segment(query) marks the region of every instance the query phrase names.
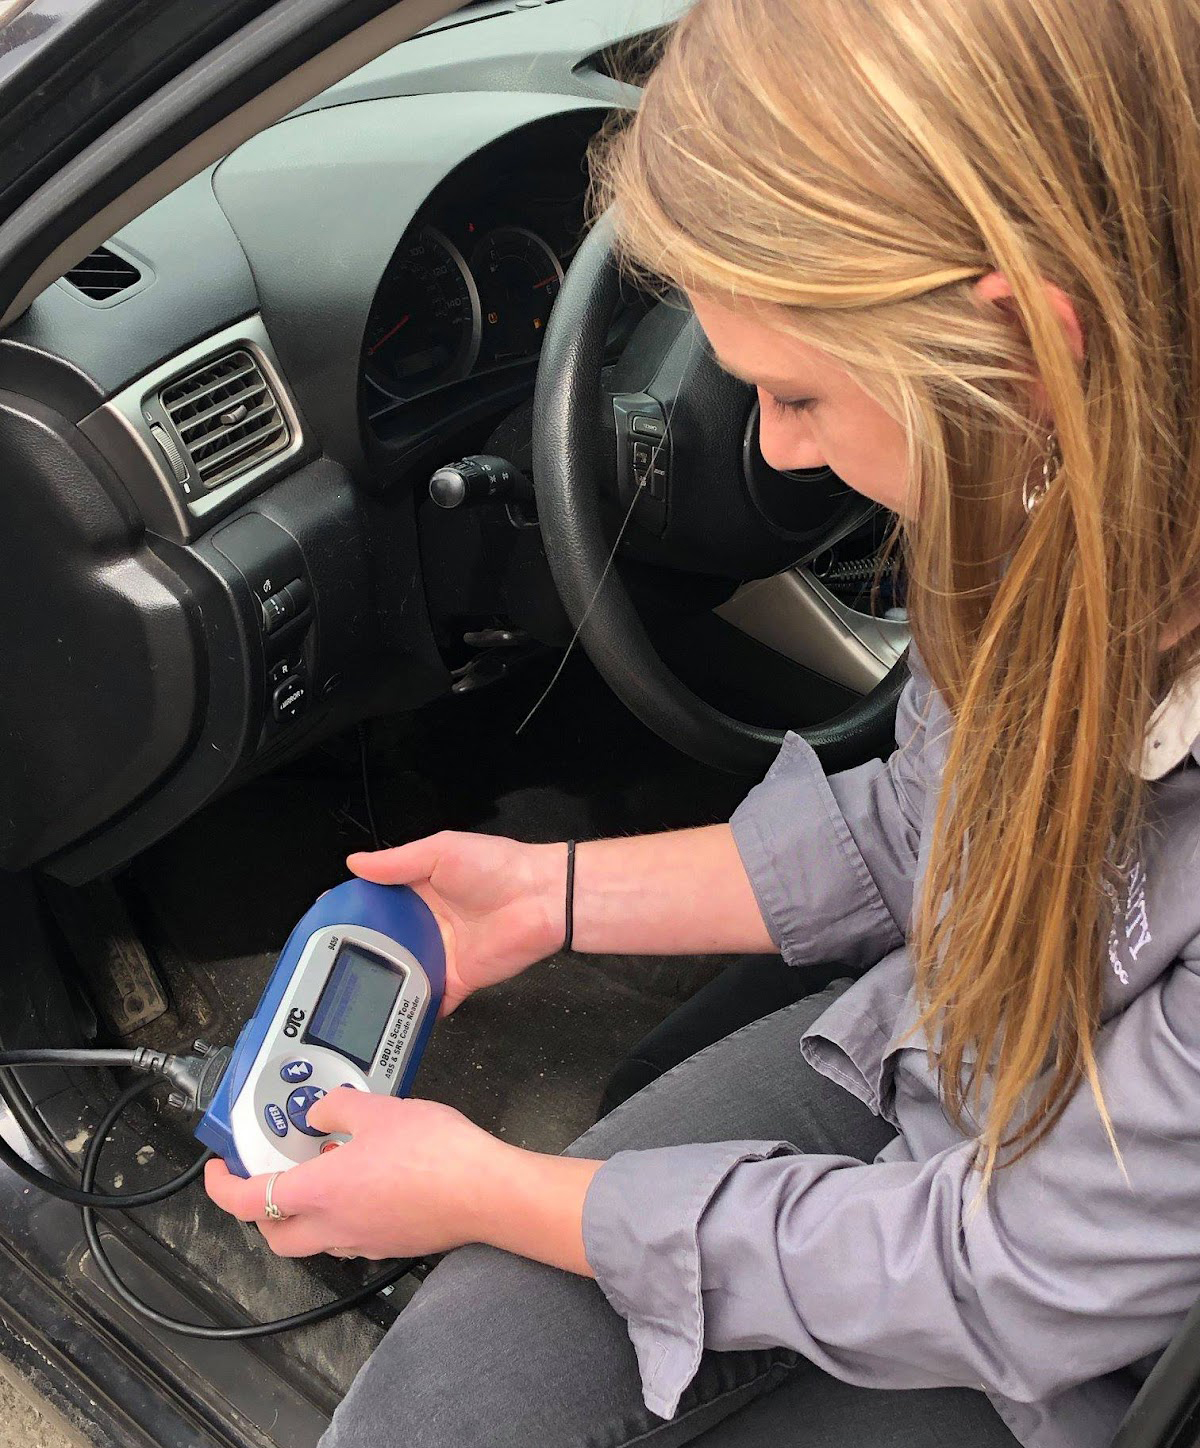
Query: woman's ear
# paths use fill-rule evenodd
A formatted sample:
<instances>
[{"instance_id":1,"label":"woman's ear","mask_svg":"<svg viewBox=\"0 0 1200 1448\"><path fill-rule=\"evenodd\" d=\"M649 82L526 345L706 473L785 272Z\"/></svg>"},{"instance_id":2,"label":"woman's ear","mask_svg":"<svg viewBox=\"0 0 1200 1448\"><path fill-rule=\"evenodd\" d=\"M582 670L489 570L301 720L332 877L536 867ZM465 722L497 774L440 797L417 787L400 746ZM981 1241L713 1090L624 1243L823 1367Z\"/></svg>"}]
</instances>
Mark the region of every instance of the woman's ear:
<instances>
[{"instance_id":1,"label":"woman's ear","mask_svg":"<svg viewBox=\"0 0 1200 1448\"><path fill-rule=\"evenodd\" d=\"M1047 296L1060 319L1071 351L1077 362L1082 362L1085 351L1084 335L1073 303L1060 288L1049 282L1043 282ZM974 286L975 294L983 301L1000 305L1007 310L1013 299L1013 292L1007 278L1001 272L991 272L979 279Z\"/></svg>"}]
</instances>

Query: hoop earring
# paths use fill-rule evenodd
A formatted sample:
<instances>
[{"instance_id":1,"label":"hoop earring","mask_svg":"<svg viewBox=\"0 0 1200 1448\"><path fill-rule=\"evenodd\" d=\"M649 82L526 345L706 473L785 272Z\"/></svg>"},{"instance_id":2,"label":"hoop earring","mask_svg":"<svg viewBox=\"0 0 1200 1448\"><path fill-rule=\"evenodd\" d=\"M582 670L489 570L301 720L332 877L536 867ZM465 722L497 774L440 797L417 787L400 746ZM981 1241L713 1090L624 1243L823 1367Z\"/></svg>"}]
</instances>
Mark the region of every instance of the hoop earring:
<instances>
[{"instance_id":1,"label":"hoop earring","mask_svg":"<svg viewBox=\"0 0 1200 1448\"><path fill-rule=\"evenodd\" d=\"M1033 484L1027 479L1023 485L1022 498L1023 507L1027 515L1039 504L1058 475L1062 462L1061 451L1056 432L1052 429L1047 435L1046 444L1043 455L1040 481Z\"/></svg>"}]
</instances>

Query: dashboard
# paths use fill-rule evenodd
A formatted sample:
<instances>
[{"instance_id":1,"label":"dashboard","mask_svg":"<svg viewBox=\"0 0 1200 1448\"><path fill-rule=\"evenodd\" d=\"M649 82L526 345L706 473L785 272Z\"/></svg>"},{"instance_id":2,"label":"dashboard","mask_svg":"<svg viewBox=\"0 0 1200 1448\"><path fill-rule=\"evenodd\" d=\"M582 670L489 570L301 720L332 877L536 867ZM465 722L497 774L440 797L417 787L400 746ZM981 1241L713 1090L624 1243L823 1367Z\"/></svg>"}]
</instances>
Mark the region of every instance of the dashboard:
<instances>
[{"instance_id":1,"label":"dashboard","mask_svg":"<svg viewBox=\"0 0 1200 1448\"><path fill-rule=\"evenodd\" d=\"M599 118L589 109L579 115L559 115L536 121L488 145L449 175L411 222L385 267L366 319L360 365L363 420L379 440L397 436L413 417L479 392L473 384L527 379L537 363L545 330L566 269L584 233L587 175L584 155Z\"/></svg>"},{"instance_id":2,"label":"dashboard","mask_svg":"<svg viewBox=\"0 0 1200 1448\"><path fill-rule=\"evenodd\" d=\"M452 518L427 505L431 467L486 444L530 403L544 329L585 225L586 147L599 126L638 95L606 65L610 50L669 25L688 0L493 0L399 45L176 189L111 238L105 263L133 280L113 293L88 294L69 275L46 289L0 339L0 458L11 500L0 545L0 623L10 678L24 681L0 699L0 869L40 867L76 883L118 867L227 788L371 714L415 708L447 692L464 633L498 618L549 640L563 618L535 529L481 516Z\"/></svg>"}]
</instances>

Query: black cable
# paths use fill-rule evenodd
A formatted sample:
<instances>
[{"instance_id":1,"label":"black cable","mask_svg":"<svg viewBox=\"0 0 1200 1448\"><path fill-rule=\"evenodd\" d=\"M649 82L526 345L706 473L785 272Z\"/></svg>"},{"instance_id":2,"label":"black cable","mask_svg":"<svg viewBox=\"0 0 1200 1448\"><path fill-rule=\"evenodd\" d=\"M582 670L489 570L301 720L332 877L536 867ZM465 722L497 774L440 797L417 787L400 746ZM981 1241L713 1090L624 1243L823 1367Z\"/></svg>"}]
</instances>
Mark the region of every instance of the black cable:
<instances>
[{"instance_id":1,"label":"black cable","mask_svg":"<svg viewBox=\"0 0 1200 1448\"><path fill-rule=\"evenodd\" d=\"M363 801L370 835L375 851L382 848L381 839L375 819L369 777L367 724L359 723L357 731L359 748Z\"/></svg>"},{"instance_id":2,"label":"black cable","mask_svg":"<svg viewBox=\"0 0 1200 1448\"><path fill-rule=\"evenodd\" d=\"M199 1176L211 1152L207 1152L183 1173L160 1186L135 1193L116 1195L79 1189L62 1182L30 1164L0 1136L0 1162L25 1181L59 1200L82 1207L94 1204L99 1206L136 1207L148 1205L161 1201L187 1186ZM0 1051L0 1069L33 1064L72 1064L130 1066L139 1053L135 1049L31 1048Z\"/></svg>"},{"instance_id":3,"label":"black cable","mask_svg":"<svg viewBox=\"0 0 1200 1448\"><path fill-rule=\"evenodd\" d=\"M72 1064L106 1066L133 1066L140 1052L135 1048L25 1048L0 1051L0 1070L29 1064Z\"/></svg>"},{"instance_id":4,"label":"black cable","mask_svg":"<svg viewBox=\"0 0 1200 1448\"><path fill-rule=\"evenodd\" d=\"M166 1329L188 1337L223 1340L244 1339L276 1334L321 1322L358 1305L399 1280L410 1270L412 1263L406 1260L377 1275L355 1290L324 1305L269 1322L230 1327L215 1327L182 1321L168 1317L137 1298L120 1279L107 1256L100 1238L94 1207L88 1205L82 1211L85 1235L96 1264L117 1297L140 1316ZM104 1141L126 1107L134 1100L157 1084L160 1077L137 1081L125 1089L113 1104L88 1146L83 1165L82 1186L87 1192L94 1184Z\"/></svg>"},{"instance_id":5,"label":"black cable","mask_svg":"<svg viewBox=\"0 0 1200 1448\"><path fill-rule=\"evenodd\" d=\"M71 1187L30 1165L0 1136L0 1161L24 1180L60 1200L81 1207L85 1234L96 1263L117 1297L142 1317L182 1335L210 1339L237 1339L264 1336L318 1323L358 1305L402 1278L414 1264L409 1260L400 1261L351 1292L319 1307L274 1321L220 1329L171 1319L138 1299L117 1276L99 1238L95 1208L124 1210L158 1203L197 1181L213 1152L205 1150L184 1172L160 1186L135 1193L113 1195L94 1190L100 1158L106 1139L129 1104L167 1078L157 1074L136 1081L119 1093L90 1140L84 1158L80 1188ZM0 1070L30 1064L78 1064L129 1066L148 1053L132 1049L32 1048L0 1052Z\"/></svg>"},{"instance_id":6,"label":"black cable","mask_svg":"<svg viewBox=\"0 0 1200 1448\"><path fill-rule=\"evenodd\" d=\"M30 1165L4 1141L0 1138L0 1161L27 1182L57 1199L79 1207L95 1206L125 1209L149 1205L163 1200L189 1185L201 1175L205 1161L213 1154L207 1151L183 1173L158 1187L127 1194L113 1194L73 1188ZM137 1084L152 1085L157 1077Z\"/></svg>"}]
</instances>

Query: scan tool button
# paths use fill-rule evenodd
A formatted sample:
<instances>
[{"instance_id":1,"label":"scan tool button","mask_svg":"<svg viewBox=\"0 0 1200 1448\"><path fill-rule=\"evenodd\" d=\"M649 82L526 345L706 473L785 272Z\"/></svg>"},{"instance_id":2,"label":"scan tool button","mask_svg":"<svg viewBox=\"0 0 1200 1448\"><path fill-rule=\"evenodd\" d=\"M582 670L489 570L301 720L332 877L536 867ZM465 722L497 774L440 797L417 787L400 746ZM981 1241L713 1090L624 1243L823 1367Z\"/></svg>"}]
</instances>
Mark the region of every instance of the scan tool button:
<instances>
[{"instance_id":1,"label":"scan tool button","mask_svg":"<svg viewBox=\"0 0 1200 1448\"><path fill-rule=\"evenodd\" d=\"M285 1082L296 1083L307 1081L312 1074L313 1070L312 1064L308 1060L296 1059L287 1063L281 1068L280 1075Z\"/></svg>"},{"instance_id":2,"label":"scan tool button","mask_svg":"<svg viewBox=\"0 0 1200 1448\"><path fill-rule=\"evenodd\" d=\"M264 1108L264 1118L271 1131L279 1137L285 1137L289 1131L288 1121L283 1110L277 1104L269 1103Z\"/></svg>"},{"instance_id":3,"label":"scan tool button","mask_svg":"<svg viewBox=\"0 0 1200 1448\"><path fill-rule=\"evenodd\" d=\"M300 1087L289 1095L287 1102L287 1115L294 1126L303 1133L312 1136L324 1136L328 1134L310 1126L307 1121L307 1112L315 1102L327 1094L323 1088L307 1085Z\"/></svg>"}]
</instances>

